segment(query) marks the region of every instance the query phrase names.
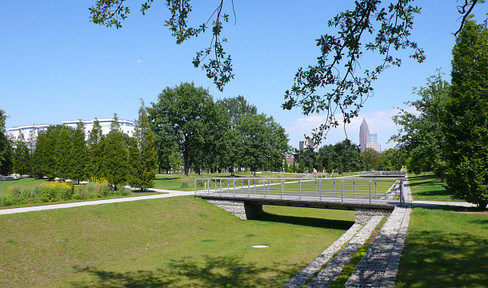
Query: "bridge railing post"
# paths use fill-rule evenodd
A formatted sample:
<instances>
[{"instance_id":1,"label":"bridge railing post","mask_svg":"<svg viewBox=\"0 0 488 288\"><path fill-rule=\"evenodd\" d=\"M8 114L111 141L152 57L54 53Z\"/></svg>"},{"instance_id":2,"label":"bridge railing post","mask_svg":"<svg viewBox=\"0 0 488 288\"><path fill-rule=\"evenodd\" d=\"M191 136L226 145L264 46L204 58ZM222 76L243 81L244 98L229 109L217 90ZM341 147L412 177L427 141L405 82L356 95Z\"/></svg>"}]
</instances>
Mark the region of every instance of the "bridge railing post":
<instances>
[{"instance_id":1,"label":"bridge railing post","mask_svg":"<svg viewBox=\"0 0 488 288\"><path fill-rule=\"evenodd\" d=\"M299 196L300 201L301 199L301 180L298 180L298 184Z\"/></svg>"},{"instance_id":2,"label":"bridge railing post","mask_svg":"<svg viewBox=\"0 0 488 288\"><path fill-rule=\"evenodd\" d=\"M281 199L283 199L284 189L284 180L280 180L280 185Z\"/></svg>"},{"instance_id":3,"label":"bridge railing post","mask_svg":"<svg viewBox=\"0 0 488 288\"><path fill-rule=\"evenodd\" d=\"M403 190L404 186L404 182L403 179L400 179L400 204L403 205L404 203L404 197L403 193L404 189Z\"/></svg>"},{"instance_id":4,"label":"bridge railing post","mask_svg":"<svg viewBox=\"0 0 488 288\"><path fill-rule=\"evenodd\" d=\"M355 179L353 179L353 199L355 199L355 196L356 192L355 194L356 190Z\"/></svg>"},{"instance_id":5,"label":"bridge railing post","mask_svg":"<svg viewBox=\"0 0 488 288\"><path fill-rule=\"evenodd\" d=\"M371 181L373 180L369 180L369 203L371 203Z\"/></svg>"},{"instance_id":6,"label":"bridge railing post","mask_svg":"<svg viewBox=\"0 0 488 288\"><path fill-rule=\"evenodd\" d=\"M319 180L319 199L321 202L322 194L322 180L323 179Z\"/></svg>"},{"instance_id":7,"label":"bridge railing post","mask_svg":"<svg viewBox=\"0 0 488 288\"><path fill-rule=\"evenodd\" d=\"M334 178L333 183L333 193L335 199L336 196L336 181Z\"/></svg>"},{"instance_id":8,"label":"bridge railing post","mask_svg":"<svg viewBox=\"0 0 488 288\"><path fill-rule=\"evenodd\" d=\"M344 194L343 196L344 190L343 188L344 184L344 180L341 180L341 202L343 202Z\"/></svg>"}]
</instances>

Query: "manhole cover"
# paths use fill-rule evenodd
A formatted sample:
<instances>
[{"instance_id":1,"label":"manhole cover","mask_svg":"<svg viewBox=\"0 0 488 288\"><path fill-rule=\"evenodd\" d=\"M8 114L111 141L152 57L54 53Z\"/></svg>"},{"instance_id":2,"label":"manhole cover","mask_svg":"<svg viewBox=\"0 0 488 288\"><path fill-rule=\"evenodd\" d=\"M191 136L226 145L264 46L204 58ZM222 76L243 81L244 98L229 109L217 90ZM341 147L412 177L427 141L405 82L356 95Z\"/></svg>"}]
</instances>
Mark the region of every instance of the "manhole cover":
<instances>
[{"instance_id":1,"label":"manhole cover","mask_svg":"<svg viewBox=\"0 0 488 288\"><path fill-rule=\"evenodd\" d=\"M255 245L251 247L255 248L267 248L270 246L266 245Z\"/></svg>"}]
</instances>

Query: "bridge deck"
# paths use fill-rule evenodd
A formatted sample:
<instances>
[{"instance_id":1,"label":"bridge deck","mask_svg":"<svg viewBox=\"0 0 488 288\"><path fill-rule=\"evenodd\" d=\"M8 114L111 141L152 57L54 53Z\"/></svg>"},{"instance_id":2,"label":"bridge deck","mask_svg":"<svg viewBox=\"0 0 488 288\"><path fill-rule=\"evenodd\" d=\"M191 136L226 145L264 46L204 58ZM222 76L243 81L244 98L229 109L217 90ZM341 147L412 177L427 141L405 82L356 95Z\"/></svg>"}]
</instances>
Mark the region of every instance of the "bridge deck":
<instances>
[{"instance_id":1,"label":"bridge deck","mask_svg":"<svg viewBox=\"0 0 488 288\"><path fill-rule=\"evenodd\" d=\"M205 189L196 191L194 196L206 199L243 201L248 204L263 205L301 206L306 207L338 209L356 209L360 208L377 209L392 209L402 203L403 179L399 178L366 179L350 178L346 179L328 178L301 179L293 178L216 178L212 179L196 179L195 184L199 181L203 182Z\"/></svg>"},{"instance_id":2,"label":"bridge deck","mask_svg":"<svg viewBox=\"0 0 488 288\"><path fill-rule=\"evenodd\" d=\"M395 200L346 198L330 197L301 196L293 195L255 195L223 193L223 194L216 192L214 193L206 193L196 194L195 196L205 199L242 201L247 204L266 205L291 206L317 208L335 209L352 210L360 208L371 209L386 209L393 210L395 206L400 205L400 202Z\"/></svg>"}]
</instances>

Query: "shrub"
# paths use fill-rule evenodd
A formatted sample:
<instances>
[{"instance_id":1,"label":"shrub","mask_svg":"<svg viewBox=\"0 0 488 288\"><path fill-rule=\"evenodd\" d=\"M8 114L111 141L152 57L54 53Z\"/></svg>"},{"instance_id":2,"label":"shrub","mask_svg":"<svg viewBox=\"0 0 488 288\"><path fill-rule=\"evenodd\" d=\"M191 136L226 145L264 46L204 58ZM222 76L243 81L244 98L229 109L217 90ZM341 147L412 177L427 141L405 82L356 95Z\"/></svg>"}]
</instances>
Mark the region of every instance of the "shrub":
<instances>
[{"instance_id":1,"label":"shrub","mask_svg":"<svg viewBox=\"0 0 488 288\"><path fill-rule=\"evenodd\" d=\"M192 181L191 183L190 179L185 178L181 180L180 184L180 188L182 188L183 189L192 187Z\"/></svg>"}]
</instances>

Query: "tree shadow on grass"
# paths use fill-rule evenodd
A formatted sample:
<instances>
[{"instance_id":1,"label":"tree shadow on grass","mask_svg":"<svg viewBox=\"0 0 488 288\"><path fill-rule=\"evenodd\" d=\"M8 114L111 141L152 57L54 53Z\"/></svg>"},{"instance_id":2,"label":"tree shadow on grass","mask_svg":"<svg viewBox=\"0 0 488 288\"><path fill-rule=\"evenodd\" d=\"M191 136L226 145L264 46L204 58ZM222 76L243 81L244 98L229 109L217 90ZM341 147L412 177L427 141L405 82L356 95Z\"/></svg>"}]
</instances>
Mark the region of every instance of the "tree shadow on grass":
<instances>
[{"instance_id":1,"label":"tree shadow on grass","mask_svg":"<svg viewBox=\"0 0 488 288\"><path fill-rule=\"evenodd\" d=\"M431 190L418 192L413 193L415 197L416 196L451 196L450 192L449 194L445 189L439 189L435 190Z\"/></svg>"},{"instance_id":2,"label":"tree shadow on grass","mask_svg":"<svg viewBox=\"0 0 488 288\"><path fill-rule=\"evenodd\" d=\"M241 257L229 256L222 256L218 257L208 256L204 256L203 261L194 261L190 258L184 258L180 260L173 260L169 263L168 268L161 268L149 271L143 270L124 272L119 272L105 271L94 267L84 268L74 268L80 273L84 273L91 276L92 281L86 282L73 282L71 287L80 288L86 288L90 287L99 288L113 288L166 287L277 287L283 285L293 274L296 267L289 265L283 269L275 268L260 267L254 263L244 262ZM283 264L277 263L275 267L283 267Z\"/></svg>"},{"instance_id":3,"label":"tree shadow on grass","mask_svg":"<svg viewBox=\"0 0 488 288\"><path fill-rule=\"evenodd\" d=\"M251 220L273 222L277 222L290 224L304 226L323 228L332 229L341 229L346 230L350 228L354 223L354 221L337 220L323 219L319 218L305 217L289 216L273 214L265 212L260 216Z\"/></svg>"},{"instance_id":4,"label":"tree shadow on grass","mask_svg":"<svg viewBox=\"0 0 488 288\"><path fill-rule=\"evenodd\" d=\"M409 233L406 248L402 257L396 287L486 287L488 280L488 240L478 236L466 234L448 233L437 231L422 231L414 233Z\"/></svg>"}]
</instances>

